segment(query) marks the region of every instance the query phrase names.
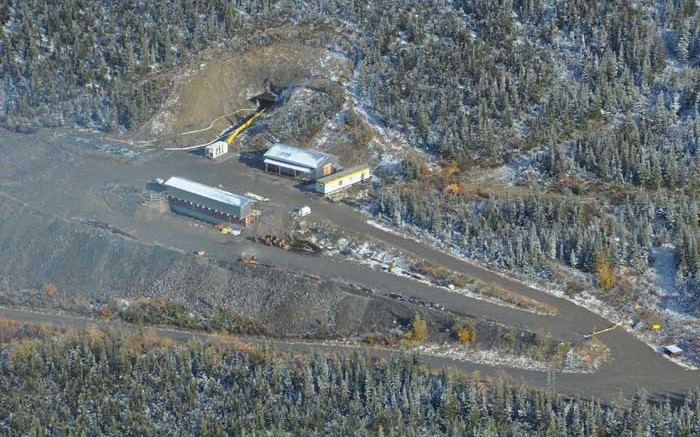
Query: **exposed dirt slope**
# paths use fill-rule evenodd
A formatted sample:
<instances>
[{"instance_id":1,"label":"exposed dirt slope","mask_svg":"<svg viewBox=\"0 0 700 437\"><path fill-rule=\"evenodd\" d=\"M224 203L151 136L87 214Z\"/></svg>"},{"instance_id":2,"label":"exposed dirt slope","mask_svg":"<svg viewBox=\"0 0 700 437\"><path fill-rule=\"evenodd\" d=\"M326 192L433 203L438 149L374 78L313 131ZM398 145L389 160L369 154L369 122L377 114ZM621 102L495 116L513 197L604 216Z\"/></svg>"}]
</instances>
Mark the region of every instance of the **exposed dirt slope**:
<instances>
[{"instance_id":1,"label":"exposed dirt slope","mask_svg":"<svg viewBox=\"0 0 700 437\"><path fill-rule=\"evenodd\" d=\"M268 79L279 90L304 81L313 76L334 77L347 67L347 61L333 56L319 40L325 38L329 31L315 31L311 34L307 29L282 27L273 31L266 44L253 44L246 46L245 50L225 51L220 49L206 51L197 59L175 73L172 88L164 105L139 131L132 134L132 138L140 140L159 139L162 144L190 145L209 140L238 119L247 115L254 106L249 99L265 90L265 84ZM184 136L178 134L193 132Z\"/></svg>"},{"instance_id":2,"label":"exposed dirt slope","mask_svg":"<svg viewBox=\"0 0 700 437\"><path fill-rule=\"evenodd\" d=\"M319 282L290 272L259 267L248 267L234 263L229 265L162 247L148 245L88 224L71 222L45 214L0 195L0 253L5 254L0 265L0 304L58 307L94 315L101 306L115 298L133 300L145 297L154 297L183 302L195 312L205 306L221 306L255 319L267 326L271 333L278 336L325 336L362 334L375 330L385 332L391 329L395 318L410 318L417 306L374 296L358 291L347 285L325 280ZM56 285L57 292L47 292L45 284Z\"/></svg>"}]
</instances>

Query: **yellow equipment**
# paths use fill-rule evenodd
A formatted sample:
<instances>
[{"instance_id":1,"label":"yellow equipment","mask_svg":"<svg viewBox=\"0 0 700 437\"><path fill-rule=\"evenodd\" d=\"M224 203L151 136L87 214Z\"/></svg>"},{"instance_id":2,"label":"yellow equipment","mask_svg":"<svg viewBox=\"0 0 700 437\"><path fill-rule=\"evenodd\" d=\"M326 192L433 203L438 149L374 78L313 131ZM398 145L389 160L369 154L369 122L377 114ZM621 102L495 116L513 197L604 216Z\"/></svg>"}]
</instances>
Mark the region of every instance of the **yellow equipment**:
<instances>
[{"instance_id":1,"label":"yellow equipment","mask_svg":"<svg viewBox=\"0 0 700 437\"><path fill-rule=\"evenodd\" d=\"M661 329L661 325L659 324L653 324L652 327L653 330L659 330Z\"/></svg>"},{"instance_id":2,"label":"yellow equipment","mask_svg":"<svg viewBox=\"0 0 700 437\"><path fill-rule=\"evenodd\" d=\"M246 265L255 265L257 264L257 260L256 256L252 255L248 256L246 256L241 258L241 262Z\"/></svg>"},{"instance_id":3,"label":"yellow equipment","mask_svg":"<svg viewBox=\"0 0 700 437\"><path fill-rule=\"evenodd\" d=\"M238 127L227 137L226 142L230 145L240 133L251 125L252 125L254 121L267 110L264 108L252 115L251 117Z\"/></svg>"},{"instance_id":4,"label":"yellow equipment","mask_svg":"<svg viewBox=\"0 0 700 437\"><path fill-rule=\"evenodd\" d=\"M255 265L259 262L257 262L257 258L254 252L255 251L247 250L243 250L240 260L243 264L248 265Z\"/></svg>"}]
</instances>

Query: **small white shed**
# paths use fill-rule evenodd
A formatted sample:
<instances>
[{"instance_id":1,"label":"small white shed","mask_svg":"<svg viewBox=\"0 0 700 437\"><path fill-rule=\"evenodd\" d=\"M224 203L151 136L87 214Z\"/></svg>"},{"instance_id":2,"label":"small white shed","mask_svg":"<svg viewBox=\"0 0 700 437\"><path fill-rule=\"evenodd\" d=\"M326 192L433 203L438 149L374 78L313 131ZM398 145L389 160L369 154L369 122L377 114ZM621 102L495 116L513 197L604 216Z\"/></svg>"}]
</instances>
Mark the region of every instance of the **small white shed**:
<instances>
[{"instance_id":1,"label":"small white shed","mask_svg":"<svg viewBox=\"0 0 700 437\"><path fill-rule=\"evenodd\" d=\"M219 157L228 153L228 143L224 141L219 141L205 147L205 156L210 159L215 159Z\"/></svg>"},{"instance_id":2,"label":"small white shed","mask_svg":"<svg viewBox=\"0 0 700 437\"><path fill-rule=\"evenodd\" d=\"M683 351L681 348L674 344L670 345L662 346L662 350L664 354L671 356L678 356L682 355Z\"/></svg>"}]
</instances>

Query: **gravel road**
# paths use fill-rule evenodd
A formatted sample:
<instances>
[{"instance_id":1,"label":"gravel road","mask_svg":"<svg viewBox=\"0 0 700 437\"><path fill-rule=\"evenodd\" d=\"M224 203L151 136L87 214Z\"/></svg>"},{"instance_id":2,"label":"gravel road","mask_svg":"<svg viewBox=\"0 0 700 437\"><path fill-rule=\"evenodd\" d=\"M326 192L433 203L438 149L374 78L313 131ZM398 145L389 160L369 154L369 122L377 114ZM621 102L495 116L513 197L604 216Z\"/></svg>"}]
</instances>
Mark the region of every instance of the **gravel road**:
<instances>
[{"instance_id":1,"label":"gravel road","mask_svg":"<svg viewBox=\"0 0 700 437\"><path fill-rule=\"evenodd\" d=\"M367 224L366 217L346 206L328 203L305 191L288 179L280 179L233 159L220 163L214 163L186 153L126 149L106 144L94 136L45 130L31 136L3 132L0 136L0 192L31 207L72 221L89 219L103 221L125 232L140 244L152 247L152 255L144 259L143 270L149 270L153 264L165 267L158 255L160 247L183 252L205 249L209 257L230 262L252 243L211 232L211 228L171 215L140 216L120 210L117 203L106 201L103 188L107 183L140 188L153 178L176 175L223 187L235 193L251 192L270 198L271 202L258 205L264 214L281 214L305 204L310 206L314 216L330 220L340 227L375 239L379 239L450 269L556 306L560 312L558 316L540 316L476 300L342 261L311 257L257 247L259 260L345 282L419 298L442 306L456 313L472 315L532 330L549 330L558 338L576 340L596 328L608 326L610 322L565 300L547 294L473 264L460 260L421 243L400 237ZM565 393L609 397L632 394L639 386L659 395L681 395L691 388L700 385L700 372L687 370L666 359L621 328L601 335L601 339L610 349L614 358L593 375L556 374L557 389ZM430 364L457 368L466 371L478 369L489 374L504 373L540 386L546 385L547 376L542 373L476 365L429 357ZM21 258L22 241L4 237L14 242ZM3 224L2 233L12 234L13 230L8 224ZM146 271L134 271L133 276L147 275ZM365 311L373 306L372 302L364 302ZM357 304L349 302L347 309Z\"/></svg>"}]
</instances>

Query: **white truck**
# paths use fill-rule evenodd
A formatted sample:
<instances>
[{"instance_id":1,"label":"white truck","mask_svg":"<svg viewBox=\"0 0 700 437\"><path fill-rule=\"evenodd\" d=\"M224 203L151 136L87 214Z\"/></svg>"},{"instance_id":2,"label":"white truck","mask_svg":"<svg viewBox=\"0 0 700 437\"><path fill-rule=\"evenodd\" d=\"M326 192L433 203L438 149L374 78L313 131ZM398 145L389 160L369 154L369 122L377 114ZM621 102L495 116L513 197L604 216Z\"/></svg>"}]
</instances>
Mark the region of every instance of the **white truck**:
<instances>
[{"instance_id":1,"label":"white truck","mask_svg":"<svg viewBox=\"0 0 700 437\"><path fill-rule=\"evenodd\" d=\"M312 213L310 207L306 206L306 205L293 212L295 213L292 214L297 218L302 218Z\"/></svg>"}]
</instances>

